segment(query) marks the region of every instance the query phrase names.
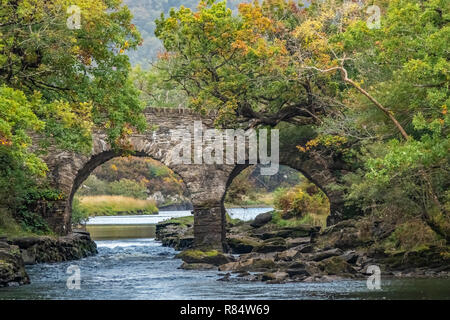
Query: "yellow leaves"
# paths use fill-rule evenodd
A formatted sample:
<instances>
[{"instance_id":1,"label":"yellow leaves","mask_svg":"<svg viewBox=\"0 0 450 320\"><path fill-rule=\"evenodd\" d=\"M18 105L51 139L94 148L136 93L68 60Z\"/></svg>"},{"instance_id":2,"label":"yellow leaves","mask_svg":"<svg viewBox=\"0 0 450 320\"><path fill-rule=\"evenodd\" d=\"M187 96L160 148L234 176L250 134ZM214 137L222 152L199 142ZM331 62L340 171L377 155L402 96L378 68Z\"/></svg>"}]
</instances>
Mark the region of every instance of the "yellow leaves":
<instances>
[{"instance_id":1,"label":"yellow leaves","mask_svg":"<svg viewBox=\"0 0 450 320\"><path fill-rule=\"evenodd\" d=\"M74 45L76 46L72 47L72 52L75 56L76 55L80 54L80 47L78 45Z\"/></svg>"},{"instance_id":2,"label":"yellow leaves","mask_svg":"<svg viewBox=\"0 0 450 320\"><path fill-rule=\"evenodd\" d=\"M245 56L248 53L249 49L247 45L244 41L237 39L239 40L235 40L232 44L232 48L240 50Z\"/></svg>"},{"instance_id":3,"label":"yellow leaves","mask_svg":"<svg viewBox=\"0 0 450 320\"><path fill-rule=\"evenodd\" d=\"M347 142L347 138L346 137L338 136L331 136L328 135L324 136L318 136L317 138L310 140L303 146L299 145L295 147L299 150L299 151L304 153L311 150L311 149L316 148L320 145L327 147L339 148L340 147Z\"/></svg>"},{"instance_id":4,"label":"yellow leaves","mask_svg":"<svg viewBox=\"0 0 450 320\"><path fill-rule=\"evenodd\" d=\"M306 143L305 147L303 147L299 145L297 147L298 150L302 152L306 152L310 150L310 149L315 147L319 145L319 140L318 138L310 140Z\"/></svg>"},{"instance_id":5,"label":"yellow leaves","mask_svg":"<svg viewBox=\"0 0 450 320\"><path fill-rule=\"evenodd\" d=\"M173 54L171 55L169 52L165 51L163 52L158 52L157 56L158 60L164 60L168 61L171 56L174 56Z\"/></svg>"},{"instance_id":6,"label":"yellow leaves","mask_svg":"<svg viewBox=\"0 0 450 320\"><path fill-rule=\"evenodd\" d=\"M323 26L321 22L314 20L307 20L302 23L302 24L295 28L294 32L293 33L294 37L303 39L304 44L308 44L315 40L317 40L319 32L321 32Z\"/></svg>"},{"instance_id":7,"label":"yellow leaves","mask_svg":"<svg viewBox=\"0 0 450 320\"><path fill-rule=\"evenodd\" d=\"M115 164L111 164L110 168L112 169L110 170L117 171L118 171L118 169L116 165Z\"/></svg>"},{"instance_id":8,"label":"yellow leaves","mask_svg":"<svg viewBox=\"0 0 450 320\"><path fill-rule=\"evenodd\" d=\"M131 135L134 132L133 129L127 124L126 123L122 129L122 135L123 137Z\"/></svg>"},{"instance_id":9,"label":"yellow leaves","mask_svg":"<svg viewBox=\"0 0 450 320\"><path fill-rule=\"evenodd\" d=\"M3 137L0 137L0 145L5 146L12 146L12 141L9 140Z\"/></svg>"},{"instance_id":10,"label":"yellow leaves","mask_svg":"<svg viewBox=\"0 0 450 320\"><path fill-rule=\"evenodd\" d=\"M241 3L238 8L239 13L242 17L244 21L244 27L250 30L257 30L262 33L272 28L273 24L272 20L267 17L263 15L262 9L257 2L253 3L254 4L248 3Z\"/></svg>"}]
</instances>

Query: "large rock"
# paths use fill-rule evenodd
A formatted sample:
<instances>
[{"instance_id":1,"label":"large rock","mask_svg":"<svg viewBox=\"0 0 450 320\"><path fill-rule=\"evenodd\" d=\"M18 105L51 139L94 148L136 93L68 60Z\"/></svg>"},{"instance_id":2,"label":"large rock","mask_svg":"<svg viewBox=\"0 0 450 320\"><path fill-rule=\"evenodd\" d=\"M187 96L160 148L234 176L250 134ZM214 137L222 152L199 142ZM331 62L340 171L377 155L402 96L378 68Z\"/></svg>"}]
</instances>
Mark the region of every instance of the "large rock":
<instances>
[{"instance_id":1,"label":"large rock","mask_svg":"<svg viewBox=\"0 0 450 320\"><path fill-rule=\"evenodd\" d=\"M276 264L273 259L267 258L249 258L247 259L241 260L234 262L229 263L219 266L219 271L237 271L241 272L245 271L260 272L272 271L276 269Z\"/></svg>"},{"instance_id":2,"label":"large rock","mask_svg":"<svg viewBox=\"0 0 450 320\"><path fill-rule=\"evenodd\" d=\"M328 246L345 250L346 249L354 249L361 246L366 246L372 242L371 237L364 237L361 232L361 228L358 224L358 221L351 219L342 221L335 225L329 227L324 230L321 235L322 241L326 243Z\"/></svg>"},{"instance_id":3,"label":"large rock","mask_svg":"<svg viewBox=\"0 0 450 320\"><path fill-rule=\"evenodd\" d=\"M252 252L263 253L276 252L283 251L287 249L286 241L282 238L275 238L271 239L268 239L254 248Z\"/></svg>"},{"instance_id":4,"label":"large rock","mask_svg":"<svg viewBox=\"0 0 450 320\"><path fill-rule=\"evenodd\" d=\"M243 236L231 236L227 238L228 247L229 246L233 254L243 254L251 252L256 247L260 245L260 243L259 239Z\"/></svg>"},{"instance_id":5,"label":"large rock","mask_svg":"<svg viewBox=\"0 0 450 320\"><path fill-rule=\"evenodd\" d=\"M171 220L161 222L156 225L156 240L161 241L163 246L173 247L176 250L184 250L192 248L194 243L193 226L193 216L192 219L186 219L181 221Z\"/></svg>"},{"instance_id":6,"label":"large rock","mask_svg":"<svg viewBox=\"0 0 450 320\"><path fill-rule=\"evenodd\" d=\"M216 250L207 251L195 250L190 249L180 252L176 257L181 259L185 262L189 264L209 264L217 266L231 262L236 261L232 256L224 254Z\"/></svg>"},{"instance_id":7,"label":"large rock","mask_svg":"<svg viewBox=\"0 0 450 320\"><path fill-rule=\"evenodd\" d=\"M66 236L57 238L47 236L35 237L28 237L14 238L8 241L11 245L16 245L20 250L22 258L25 264L46 263L59 262L80 259L97 253L97 247L94 241L90 237L89 233L77 231Z\"/></svg>"},{"instance_id":8,"label":"large rock","mask_svg":"<svg viewBox=\"0 0 450 320\"><path fill-rule=\"evenodd\" d=\"M266 224L272 220L272 212L267 212L257 215L254 220L255 221L252 221L250 225L255 228L257 228L261 227Z\"/></svg>"},{"instance_id":9,"label":"large rock","mask_svg":"<svg viewBox=\"0 0 450 320\"><path fill-rule=\"evenodd\" d=\"M298 253L297 250L293 249L290 249L283 251L276 254L275 259L275 261L291 261L296 257Z\"/></svg>"},{"instance_id":10,"label":"large rock","mask_svg":"<svg viewBox=\"0 0 450 320\"><path fill-rule=\"evenodd\" d=\"M28 284L30 281L28 276L25 270L24 263L21 254L20 250L17 246L11 245L3 241L0 241L0 287L7 286Z\"/></svg>"},{"instance_id":11,"label":"large rock","mask_svg":"<svg viewBox=\"0 0 450 320\"><path fill-rule=\"evenodd\" d=\"M213 265L214 264L198 263L188 263L184 262L180 267L180 269L189 270L208 270L217 269L217 266Z\"/></svg>"},{"instance_id":12,"label":"large rock","mask_svg":"<svg viewBox=\"0 0 450 320\"><path fill-rule=\"evenodd\" d=\"M252 233L257 237L264 240L266 239L278 237L285 238L300 238L309 237L319 231L321 227L306 225L301 225L296 227L287 227L283 228L271 229L264 227L256 230Z\"/></svg>"},{"instance_id":13,"label":"large rock","mask_svg":"<svg viewBox=\"0 0 450 320\"><path fill-rule=\"evenodd\" d=\"M325 259L319 263L318 264L318 268L323 272L328 275L351 276L357 272L352 268L350 264L346 262L344 258L336 256L334 256L329 258Z\"/></svg>"},{"instance_id":14,"label":"large rock","mask_svg":"<svg viewBox=\"0 0 450 320\"><path fill-rule=\"evenodd\" d=\"M263 281L267 281L270 283L280 283L287 279L289 275L288 274L288 273L282 271L278 271L276 272L266 272L262 274L261 279Z\"/></svg>"},{"instance_id":15,"label":"large rock","mask_svg":"<svg viewBox=\"0 0 450 320\"><path fill-rule=\"evenodd\" d=\"M290 238L286 239L286 243L289 249L290 248L291 248L310 243L310 237L300 237L298 238Z\"/></svg>"},{"instance_id":16,"label":"large rock","mask_svg":"<svg viewBox=\"0 0 450 320\"><path fill-rule=\"evenodd\" d=\"M343 254L343 251L338 248L333 248L335 249L324 250L326 251L321 251L314 253L310 256L310 260L316 261L316 262L335 256L339 256Z\"/></svg>"}]
</instances>

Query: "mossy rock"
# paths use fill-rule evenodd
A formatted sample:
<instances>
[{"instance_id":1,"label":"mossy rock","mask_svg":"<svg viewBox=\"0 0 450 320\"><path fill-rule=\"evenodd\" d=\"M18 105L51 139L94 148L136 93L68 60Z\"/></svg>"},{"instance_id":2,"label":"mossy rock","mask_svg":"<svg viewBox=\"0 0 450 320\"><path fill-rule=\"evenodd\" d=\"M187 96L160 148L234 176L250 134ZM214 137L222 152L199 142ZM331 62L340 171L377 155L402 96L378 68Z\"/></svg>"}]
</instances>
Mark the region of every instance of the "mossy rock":
<instances>
[{"instance_id":1,"label":"mossy rock","mask_svg":"<svg viewBox=\"0 0 450 320\"><path fill-rule=\"evenodd\" d=\"M256 259L258 260L254 260L253 264L248 268L248 270L253 271L261 271L272 270L276 268L276 264L273 260L267 259Z\"/></svg>"},{"instance_id":2,"label":"mossy rock","mask_svg":"<svg viewBox=\"0 0 450 320\"><path fill-rule=\"evenodd\" d=\"M261 228L254 232L254 235L263 240L274 238L295 238L308 237L315 233L317 233L320 229L320 227L305 225L301 225L296 227L282 228L277 229L273 230L273 225L271 229Z\"/></svg>"},{"instance_id":3,"label":"mossy rock","mask_svg":"<svg viewBox=\"0 0 450 320\"><path fill-rule=\"evenodd\" d=\"M233 253L237 254L241 254L250 253L253 249L253 248L258 246L260 245L259 241L253 238L242 236L244 237L235 237L229 238L228 237L227 242Z\"/></svg>"},{"instance_id":4,"label":"mossy rock","mask_svg":"<svg viewBox=\"0 0 450 320\"><path fill-rule=\"evenodd\" d=\"M328 258L319 262L317 266L320 270L326 274L331 275L351 275L355 273L355 271L351 266L351 265L346 262L344 258L337 256L333 256L335 257Z\"/></svg>"},{"instance_id":5,"label":"mossy rock","mask_svg":"<svg viewBox=\"0 0 450 320\"><path fill-rule=\"evenodd\" d=\"M429 268L445 266L450 264L450 259L448 253L448 249L444 248L440 248L433 246L429 248L421 248L421 250L405 252L399 252L390 255L382 261L391 269L402 270L412 268L427 267Z\"/></svg>"},{"instance_id":6,"label":"mossy rock","mask_svg":"<svg viewBox=\"0 0 450 320\"><path fill-rule=\"evenodd\" d=\"M276 252L283 251L287 249L287 245L285 240L283 238L277 237L279 238L274 238L265 240L265 241L257 246L253 249L253 252L262 253Z\"/></svg>"},{"instance_id":7,"label":"mossy rock","mask_svg":"<svg viewBox=\"0 0 450 320\"><path fill-rule=\"evenodd\" d=\"M176 257L180 259L189 264L198 263L206 264L210 264L218 266L224 264L234 261L232 257L224 254L216 250L205 251L199 250L189 249L191 250L186 250L178 254Z\"/></svg>"},{"instance_id":8,"label":"mossy rock","mask_svg":"<svg viewBox=\"0 0 450 320\"><path fill-rule=\"evenodd\" d=\"M5 245L0 248L0 287L15 284L24 284L29 283L29 278L25 270L24 265L20 252L16 246Z\"/></svg>"}]
</instances>

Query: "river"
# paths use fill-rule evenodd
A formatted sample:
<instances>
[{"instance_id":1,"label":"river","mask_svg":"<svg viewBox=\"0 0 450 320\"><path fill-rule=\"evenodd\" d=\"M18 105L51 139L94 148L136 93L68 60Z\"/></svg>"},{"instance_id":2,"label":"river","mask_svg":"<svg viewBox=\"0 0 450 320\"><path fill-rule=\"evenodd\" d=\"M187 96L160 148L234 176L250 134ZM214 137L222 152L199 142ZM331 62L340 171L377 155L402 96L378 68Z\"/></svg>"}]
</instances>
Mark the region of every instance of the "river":
<instances>
[{"instance_id":1,"label":"river","mask_svg":"<svg viewBox=\"0 0 450 320\"><path fill-rule=\"evenodd\" d=\"M166 299L170 300L179 299L354 299L450 299L450 279L381 279L381 290L369 290L364 280L351 280L317 283L268 284L259 282L246 282L234 277L228 282L217 282L224 274L217 271L194 271L178 269L182 262L175 258L177 251L163 246L152 238L118 238L96 240L99 254L76 261L26 266L31 279L31 284L19 287L0 288L0 299ZM90 226L148 226L170 217L188 215L189 211L181 212L162 212L158 215L148 216L98 217L90 221ZM69 276L66 269L72 265L78 265L81 273L81 285L79 290L67 290L66 282ZM257 214L269 210L262 208L254 209L230 209L230 216L250 219Z\"/></svg>"}]
</instances>

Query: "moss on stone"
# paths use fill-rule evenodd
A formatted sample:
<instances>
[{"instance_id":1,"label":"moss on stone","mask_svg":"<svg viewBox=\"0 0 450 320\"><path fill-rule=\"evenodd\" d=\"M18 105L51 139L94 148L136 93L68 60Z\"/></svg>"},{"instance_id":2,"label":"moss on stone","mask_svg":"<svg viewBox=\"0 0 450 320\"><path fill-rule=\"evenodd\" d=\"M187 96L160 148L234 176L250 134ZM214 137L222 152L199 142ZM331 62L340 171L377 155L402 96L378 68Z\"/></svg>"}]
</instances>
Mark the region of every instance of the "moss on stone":
<instances>
[{"instance_id":1,"label":"moss on stone","mask_svg":"<svg viewBox=\"0 0 450 320\"><path fill-rule=\"evenodd\" d=\"M176 256L181 259L185 262L190 264L195 263L203 263L208 264L219 265L227 263L233 260L231 258L216 250L203 251L201 250L190 249L182 252Z\"/></svg>"},{"instance_id":2,"label":"moss on stone","mask_svg":"<svg viewBox=\"0 0 450 320\"><path fill-rule=\"evenodd\" d=\"M255 260L251 267L251 269L257 270L264 269L272 269L276 267L276 265L274 261L269 259L257 259L259 260Z\"/></svg>"},{"instance_id":3,"label":"moss on stone","mask_svg":"<svg viewBox=\"0 0 450 320\"><path fill-rule=\"evenodd\" d=\"M332 275L344 275L353 273L353 271L351 267L343 258L338 256L334 256L334 257L329 258L322 261L318 265L320 270L327 274Z\"/></svg>"}]
</instances>

